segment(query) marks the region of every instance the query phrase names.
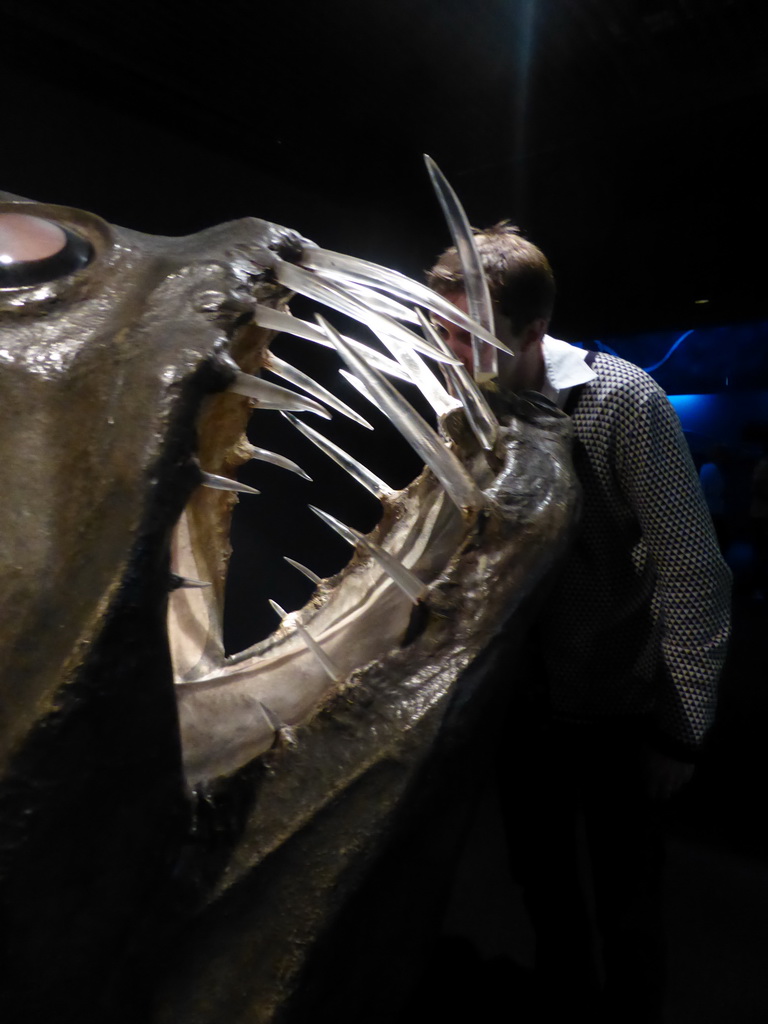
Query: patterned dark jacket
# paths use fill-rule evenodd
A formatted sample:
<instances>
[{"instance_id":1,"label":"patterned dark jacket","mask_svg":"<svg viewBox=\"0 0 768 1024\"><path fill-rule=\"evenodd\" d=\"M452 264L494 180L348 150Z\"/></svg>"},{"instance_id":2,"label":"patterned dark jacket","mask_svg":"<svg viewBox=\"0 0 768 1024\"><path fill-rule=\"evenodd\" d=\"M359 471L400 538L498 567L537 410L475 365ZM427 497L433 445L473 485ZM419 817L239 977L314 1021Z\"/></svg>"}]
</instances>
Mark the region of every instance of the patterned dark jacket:
<instances>
[{"instance_id":1,"label":"patterned dark jacket","mask_svg":"<svg viewBox=\"0 0 768 1024\"><path fill-rule=\"evenodd\" d=\"M672 756L693 757L713 719L718 679L725 658L730 616L730 573L721 556L693 462L675 412L662 390L642 369L619 358L599 353L591 364L596 376L581 387L572 415L576 434L576 468L584 490L584 511L579 533L540 623L540 654L547 667L550 707L556 717L579 721L643 716L649 721L654 744Z\"/></svg>"}]
</instances>

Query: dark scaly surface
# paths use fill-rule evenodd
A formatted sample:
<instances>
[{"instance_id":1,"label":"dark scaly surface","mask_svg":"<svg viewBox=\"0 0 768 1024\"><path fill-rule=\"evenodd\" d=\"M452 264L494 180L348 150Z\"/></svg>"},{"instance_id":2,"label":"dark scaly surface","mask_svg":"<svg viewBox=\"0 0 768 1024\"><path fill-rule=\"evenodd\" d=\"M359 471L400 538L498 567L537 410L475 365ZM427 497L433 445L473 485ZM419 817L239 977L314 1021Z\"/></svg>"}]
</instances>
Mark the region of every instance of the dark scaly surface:
<instances>
[{"instance_id":1,"label":"dark scaly surface","mask_svg":"<svg viewBox=\"0 0 768 1024\"><path fill-rule=\"evenodd\" d=\"M257 220L243 220L182 239L162 239L110 227L87 214L41 206L40 213L71 225L92 239L97 255L91 266L23 296L1 291L0 447L8 496L0 552L6 586L0 640L2 719L0 726L0 904L3 914L2 996L7 1020L253 1022L301 1019L309 995L316 1004L338 992L338 973L313 968L313 962L340 964L333 954L355 930L366 896L363 881L384 850L417 842L420 808L452 775L450 765L471 735L482 735L488 675L481 655L512 612L523 610L564 542L575 503L565 420L549 409L523 404L512 417L491 467L457 426L458 447L486 490L486 504L430 592L427 614L408 646L366 665L297 734L297 747L283 746L197 799L197 814L184 787L165 625L169 532L199 478L191 457L197 449L195 419L205 397L226 387L233 370L221 356L242 339L235 330L246 296L279 297L253 267L267 246L300 252L298 235ZM413 934L427 917L444 872L414 872L408 892L399 876L388 913L412 911ZM359 1017L366 994L361 963L344 1005ZM429 500L431 483L423 478L403 500ZM257 359L261 341L251 339L250 359Z\"/></svg>"}]
</instances>

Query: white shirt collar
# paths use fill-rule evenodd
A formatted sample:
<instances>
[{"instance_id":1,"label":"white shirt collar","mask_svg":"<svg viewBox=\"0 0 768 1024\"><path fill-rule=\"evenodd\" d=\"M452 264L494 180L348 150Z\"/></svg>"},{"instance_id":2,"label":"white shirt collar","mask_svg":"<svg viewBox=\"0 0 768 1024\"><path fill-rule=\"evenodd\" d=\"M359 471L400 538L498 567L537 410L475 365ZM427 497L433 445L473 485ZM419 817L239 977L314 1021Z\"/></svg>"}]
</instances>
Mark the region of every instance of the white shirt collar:
<instances>
[{"instance_id":1,"label":"white shirt collar","mask_svg":"<svg viewBox=\"0 0 768 1024\"><path fill-rule=\"evenodd\" d=\"M542 348L545 367L545 383L543 389L544 395L562 408L572 387L583 384L595 378L596 374L585 362L587 350L578 348L546 334L543 339Z\"/></svg>"}]
</instances>

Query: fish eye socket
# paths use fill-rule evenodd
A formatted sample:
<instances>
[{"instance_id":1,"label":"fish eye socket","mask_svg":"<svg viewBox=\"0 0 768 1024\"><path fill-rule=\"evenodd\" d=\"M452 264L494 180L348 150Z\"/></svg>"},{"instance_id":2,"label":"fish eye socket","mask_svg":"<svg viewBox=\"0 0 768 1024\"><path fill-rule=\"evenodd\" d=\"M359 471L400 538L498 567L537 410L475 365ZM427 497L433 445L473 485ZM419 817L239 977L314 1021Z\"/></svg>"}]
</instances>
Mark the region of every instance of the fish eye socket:
<instances>
[{"instance_id":1,"label":"fish eye socket","mask_svg":"<svg viewBox=\"0 0 768 1024\"><path fill-rule=\"evenodd\" d=\"M0 288L18 288L39 285L73 273L88 264L93 257L93 249L89 241L68 228L52 220L31 214L12 212L0 212Z\"/></svg>"}]
</instances>

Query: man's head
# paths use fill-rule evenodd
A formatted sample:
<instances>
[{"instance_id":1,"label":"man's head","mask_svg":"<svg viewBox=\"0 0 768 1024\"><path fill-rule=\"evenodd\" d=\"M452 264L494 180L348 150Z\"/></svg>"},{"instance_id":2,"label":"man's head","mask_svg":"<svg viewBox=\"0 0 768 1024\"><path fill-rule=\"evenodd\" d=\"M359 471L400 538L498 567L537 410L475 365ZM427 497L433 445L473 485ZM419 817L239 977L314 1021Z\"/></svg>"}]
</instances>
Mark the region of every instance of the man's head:
<instances>
[{"instance_id":1,"label":"man's head","mask_svg":"<svg viewBox=\"0 0 768 1024\"><path fill-rule=\"evenodd\" d=\"M551 317L555 293L554 277L550 265L542 251L521 236L518 228L504 221L490 228L475 233L475 241L487 280L494 308L496 336L517 353L516 368L502 366L502 377L507 376L513 386L536 387L540 360L540 343ZM454 246L444 252L427 274L427 284L462 308L466 308L464 297L464 279L459 258ZM448 343L457 355L471 368L470 335L439 319Z\"/></svg>"},{"instance_id":2,"label":"man's head","mask_svg":"<svg viewBox=\"0 0 768 1024\"><path fill-rule=\"evenodd\" d=\"M521 236L518 228L503 221L490 228L475 233L475 241L488 283L492 301L500 313L508 318L515 334L520 334L533 320L543 319L548 323L551 318L555 294L554 278L549 262L541 250ZM447 295L464 291L464 280L458 255L454 246L444 252L427 274L427 284L440 294Z\"/></svg>"}]
</instances>

